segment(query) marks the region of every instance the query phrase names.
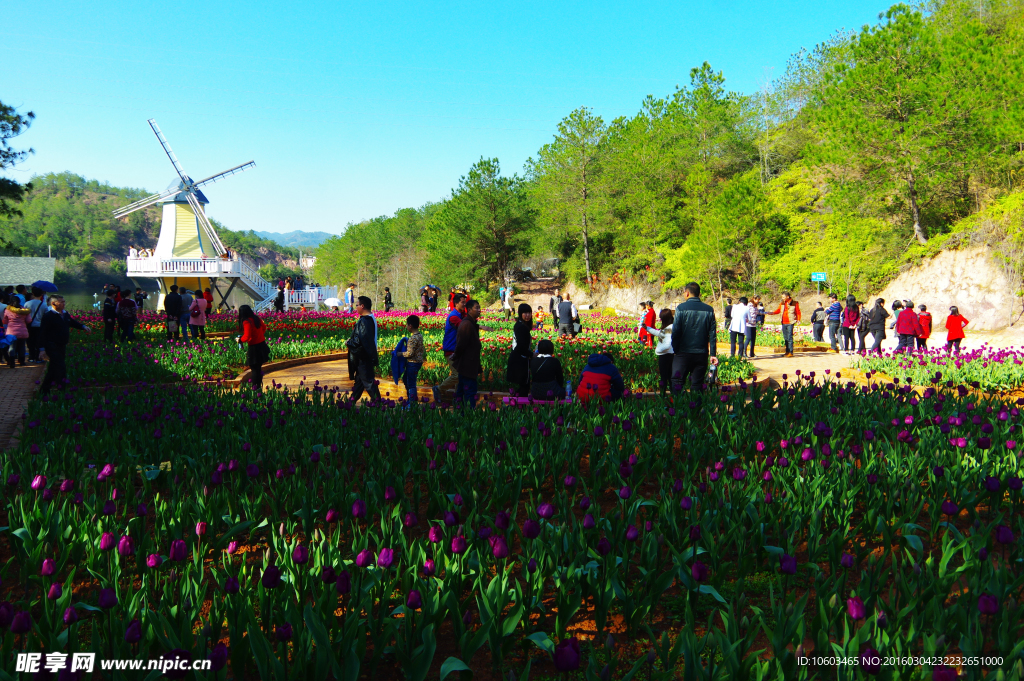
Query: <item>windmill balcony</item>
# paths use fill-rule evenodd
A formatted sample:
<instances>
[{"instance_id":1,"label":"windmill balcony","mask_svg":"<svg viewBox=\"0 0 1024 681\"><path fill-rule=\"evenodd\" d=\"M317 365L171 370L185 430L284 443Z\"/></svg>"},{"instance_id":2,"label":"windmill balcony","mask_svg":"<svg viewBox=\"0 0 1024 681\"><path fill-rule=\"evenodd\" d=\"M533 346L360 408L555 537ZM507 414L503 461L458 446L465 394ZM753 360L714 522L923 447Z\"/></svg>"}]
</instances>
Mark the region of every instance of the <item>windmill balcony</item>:
<instances>
[{"instance_id":1,"label":"windmill balcony","mask_svg":"<svg viewBox=\"0 0 1024 681\"><path fill-rule=\"evenodd\" d=\"M242 276L242 261L217 258L169 258L148 257L144 258L127 258L127 276L152 277L195 276L235 277Z\"/></svg>"}]
</instances>

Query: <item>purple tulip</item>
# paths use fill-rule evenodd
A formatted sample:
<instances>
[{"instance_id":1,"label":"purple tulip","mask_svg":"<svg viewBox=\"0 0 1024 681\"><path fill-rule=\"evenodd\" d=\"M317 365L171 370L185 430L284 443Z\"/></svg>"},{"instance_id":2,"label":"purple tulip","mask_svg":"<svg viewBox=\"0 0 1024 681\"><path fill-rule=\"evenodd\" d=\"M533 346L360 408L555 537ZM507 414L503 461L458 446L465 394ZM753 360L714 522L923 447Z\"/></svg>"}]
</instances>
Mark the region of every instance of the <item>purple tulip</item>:
<instances>
[{"instance_id":1,"label":"purple tulip","mask_svg":"<svg viewBox=\"0 0 1024 681\"><path fill-rule=\"evenodd\" d=\"M47 480L46 476L42 475L35 475L30 485L32 490L37 491L45 488L47 484Z\"/></svg>"},{"instance_id":2,"label":"purple tulip","mask_svg":"<svg viewBox=\"0 0 1024 681\"><path fill-rule=\"evenodd\" d=\"M701 525L691 525L689 528L689 536L691 541L695 541L699 539L701 535Z\"/></svg>"},{"instance_id":3,"label":"purple tulip","mask_svg":"<svg viewBox=\"0 0 1024 681\"><path fill-rule=\"evenodd\" d=\"M495 536L488 539L491 547L493 557L496 559L503 559L508 557L509 551L506 540L500 536Z\"/></svg>"},{"instance_id":4,"label":"purple tulip","mask_svg":"<svg viewBox=\"0 0 1024 681\"><path fill-rule=\"evenodd\" d=\"M292 638L293 632L292 626L288 623L283 623L285 624L275 626L275 637L278 642L287 642Z\"/></svg>"},{"instance_id":5,"label":"purple tulip","mask_svg":"<svg viewBox=\"0 0 1024 681\"><path fill-rule=\"evenodd\" d=\"M569 475L564 478L563 483L566 488L571 488L575 487L576 483L576 477Z\"/></svg>"},{"instance_id":6,"label":"purple tulip","mask_svg":"<svg viewBox=\"0 0 1024 681\"><path fill-rule=\"evenodd\" d=\"M117 548L119 554L125 557L134 555L135 551L134 543L130 535L123 535L119 540Z\"/></svg>"},{"instance_id":7,"label":"purple tulip","mask_svg":"<svg viewBox=\"0 0 1024 681\"><path fill-rule=\"evenodd\" d=\"M54 559L50 558L47 558L42 561L40 572L41 576L52 576L56 571L56 565Z\"/></svg>"},{"instance_id":8,"label":"purple tulip","mask_svg":"<svg viewBox=\"0 0 1024 681\"><path fill-rule=\"evenodd\" d=\"M415 514L410 512L411 513L406 513L403 519L403 523L404 527L408 528L415 527L418 523L418 519Z\"/></svg>"},{"instance_id":9,"label":"purple tulip","mask_svg":"<svg viewBox=\"0 0 1024 681\"><path fill-rule=\"evenodd\" d=\"M629 486L624 486L620 488L618 493L619 499L626 500L630 498L632 494L632 492Z\"/></svg>"},{"instance_id":10,"label":"purple tulip","mask_svg":"<svg viewBox=\"0 0 1024 681\"><path fill-rule=\"evenodd\" d=\"M680 504L679 504L682 509L687 511L691 510L692 506L692 498L688 496L685 496L680 499Z\"/></svg>"},{"instance_id":11,"label":"purple tulip","mask_svg":"<svg viewBox=\"0 0 1024 681\"><path fill-rule=\"evenodd\" d=\"M538 507L537 512L538 516L542 518L547 520L553 517L555 509L553 505L549 503L543 503Z\"/></svg>"},{"instance_id":12,"label":"purple tulip","mask_svg":"<svg viewBox=\"0 0 1024 681\"><path fill-rule=\"evenodd\" d=\"M365 517L366 513L366 505L364 501L360 499L356 499L353 503L351 509L351 513L353 517L357 519Z\"/></svg>"},{"instance_id":13,"label":"purple tulip","mask_svg":"<svg viewBox=\"0 0 1024 681\"><path fill-rule=\"evenodd\" d=\"M524 538L533 539L539 536L541 529L540 524L530 518L524 521L522 530Z\"/></svg>"},{"instance_id":14,"label":"purple tulip","mask_svg":"<svg viewBox=\"0 0 1024 681\"><path fill-rule=\"evenodd\" d=\"M99 546L101 551L108 551L114 548L116 544L116 540L112 532L106 532L101 535Z\"/></svg>"},{"instance_id":15,"label":"purple tulip","mask_svg":"<svg viewBox=\"0 0 1024 681\"><path fill-rule=\"evenodd\" d=\"M99 607L106 610L112 608L119 603L114 590L110 588L104 588L106 589L101 589L98 598L98 603Z\"/></svg>"},{"instance_id":16,"label":"purple tulip","mask_svg":"<svg viewBox=\"0 0 1024 681\"><path fill-rule=\"evenodd\" d=\"M373 553L368 549L364 549L358 553L355 561L355 565L360 568L365 568L372 564L373 560Z\"/></svg>"},{"instance_id":17,"label":"purple tulip","mask_svg":"<svg viewBox=\"0 0 1024 681\"><path fill-rule=\"evenodd\" d=\"M343 595L349 593L351 589L351 574L347 571L343 570L338 576L335 585L335 590L339 595Z\"/></svg>"},{"instance_id":18,"label":"purple tulip","mask_svg":"<svg viewBox=\"0 0 1024 681\"><path fill-rule=\"evenodd\" d=\"M225 644L219 642L212 650L208 658L211 662L211 670L215 672L223 669L226 665L229 657L228 650Z\"/></svg>"},{"instance_id":19,"label":"purple tulip","mask_svg":"<svg viewBox=\"0 0 1024 681\"><path fill-rule=\"evenodd\" d=\"M596 525L594 517L590 514L586 514L583 521L583 528L587 530L593 529Z\"/></svg>"},{"instance_id":20,"label":"purple tulip","mask_svg":"<svg viewBox=\"0 0 1024 681\"><path fill-rule=\"evenodd\" d=\"M562 641L556 645L553 654L553 661L556 670L560 672L571 672L579 669L580 663L580 646L576 637L571 637Z\"/></svg>"},{"instance_id":21,"label":"purple tulip","mask_svg":"<svg viewBox=\"0 0 1024 681\"><path fill-rule=\"evenodd\" d=\"M442 541L444 537L444 532L440 527L432 525L428 533L428 538L431 543L438 543Z\"/></svg>"},{"instance_id":22,"label":"purple tulip","mask_svg":"<svg viewBox=\"0 0 1024 681\"><path fill-rule=\"evenodd\" d=\"M54 582L50 587L48 591L47 598L50 600L56 600L60 598L63 594L62 583L58 582Z\"/></svg>"},{"instance_id":23,"label":"purple tulip","mask_svg":"<svg viewBox=\"0 0 1024 681\"><path fill-rule=\"evenodd\" d=\"M998 543L1005 545L1013 544L1015 540L1014 534L1010 527L1003 525L999 525L996 529L996 539Z\"/></svg>"},{"instance_id":24,"label":"purple tulip","mask_svg":"<svg viewBox=\"0 0 1024 681\"><path fill-rule=\"evenodd\" d=\"M308 548L301 544L298 544L293 551L292 556L293 562L300 565L305 564L309 558L309 553Z\"/></svg>"},{"instance_id":25,"label":"purple tulip","mask_svg":"<svg viewBox=\"0 0 1024 681\"><path fill-rule=\"evenodd\" d=\"M146 517L148 514L148 508L145 503L141 503L136 506L135 513L136 517Z\"/></svg>"},{"instance_id":26,"label":"purple tulip","mask_svg":"<svg viewBox=\"0 0 1024 681\"><path fill-rule=\"evenodd\" d=\"M698 560L691 566L691 575L695 582L703 582L707 580L709 575L709 569L704 563Z\"/></svg>"},{"instance_id":27,"label":"purple tulip","mask_svg":"<svg viewBox=\"0 0 1024 681\"><path fill-rule=\"evenodd\" d=\"M180 539L172 541L169 552L169 559L176 562L181 562L187 559L187 547L185 541Z\"/></svg>"},{"instance_id":28,"label":"purple tulip","mask_svg":"<svg viewBox=\"0 0 1024 681\"><path fill-rule=\"evenodd\" d=\"M451 511L445 511L443 516L443 520L446 527L453 527L459 523L459 515Z\"/></svg>"},{"instance_id":29,"label":"purple tulip","mask_svg":"<svg viewBox=\"0 0 1024 681\"><path fill-rule=\"evenodd\" d=\"M847 599L847 613L852 619L856 621L864 619L866 616L866 610L863 600L859 597L855 597Z\"/></svg>"},{"instance_id":30,"label":"purple tulip","mask_svg":"<svg viewBox=\"0 0 1024 681\"><path fill-rule=\"evenodd\" d=\"M69 606L65 611L63 615L63 620L65 624L69 626L74 623L78 621L77 611L74 606Z\"/></svg>"},{"instance_id":31,"label":"purple tulip","mask_svg":"<svg viewBox=\"0 0 1024 681\"><path fill-rule=\"evenodd\" d=\"M987 476L984 481L984 485L987 491L992 493L999 492L1001 484L998 478L991 476Z\"/></svg>"},{"instance_id":32,"label":"purple tulip","mask_svg":"<svg viewBox=\"0 0 1024 681\"><path fill-rule=\"evenodd\" d=\"M949 500L944 500L941 506L942 513L948 516L956 516L959 512L959 508L956 504Z\"/></svg>"},{"instance_id":33,"label":"purple tulip","mask_svg":"<svg viewBox=\"0 0 1024 681\"><path fill-rule=\"evenodd\" d=\"M124 641L129 644L135 644L141 639L142 633L140 620L135 619L131 621L126 629L124 636Z\"/></svg>"},{"instance_id":34,"label":"purple tulip","mask_svg":"<svg viewBox=\"0 0 1024 681\"><path fill-rule=\"evenodd\" d=\"M74 490L74 480L70 479L66 479L61 482L60 488L60 492L64 493L68 493Z\"/></svg>"},{"instance_id":35,"label":"purple tulip","mask_svg":"<svg viewBox=\"0 0 1024 681\"><path fill-rule=\"evenodd\" d=\"M873 676L878 674L881 669L881 657L878 651L870 647L866 647L861 653L859 657L859 665L861 670L868 674Z\"/></svg>"},{"instance_id":36,"label":"purple tulip","mask_svg":"<svg viewBox=\"0 0 1024 681\"><path fill-rule=\"evenodd\" d=\"M18 611L13 616L10 626L10 632L16 635L24 634L31 630L32 622L30 613L26 611Z\"/></svg>"},{"instance_id":37,"label":"purple tulip","mask_svg":"<svg viewBox=\"0 0 1024 681\"><path fill-rule=\"evenodd\" d=\"M325 522L330 523L336 522L340 519L338 512L332 508L327 511L325 518Z\"/></svg>"},{"instance_id":38,"label":"purple tulip","mask_svg":"<svg viewBox=\"0 0 1024 681\"><path fill-rule=\"evenodd\" d=\"M246 473L249 478L256 478L259 474L259 468L255 463L251 463L246 466Z\"/></svg>"},{"instance_id":39,"label":"purple tulip","mask_svg":"<svg viewBox=\"0 0 1024 681\"><path fill-rule=\"evenodd\" d=\"M591 505L591 500L589 496L583 496L580 501L579 504L580 509L585 511L588 510Z\"/></svg>"},{"instance_id":40,"label":"purple tulip","mask_svg":"<svg viewBox=\"0 0 1024 681\"><path fill-rule=\"evenodd\" d=\"M958 675L956 669L944 665L933 668L932 675L932 681L957 681Z\"/></svg>"},{"instance_id":41,"label":"purple tulip","mask_svg":"<svg viewBox=\"0 0 1024 681\"><path fill-rule=\"evenodd\" d=\"M384 497L386 502L393 502L397 497L396 489L392 486L386 486Z\"/></svg>"},{"instance_id":42,"label":"purple tulip","mask_svg":"<svg viewBox=\"0 0 1024 681\"><path fill-rule=\"evenodd\" d=\"M997 613L999 609L999 601L995 596L988 594L983 594L979 597L978 606L978 610L983 614L993 615Z\"/></svg>"},{"instance_id":43,"label":"purple tulip","mask_svg":"<svg viewBox=\"0 0 1024 681\"><path fill-rule=\"evenodd\" d=\"M20 481L20 475L16 474L17 473L13 473L8 476L6 483L9 487L17 487Z\"/></svg>"},{"instance_id":44,"label":"purple tulip","mask_svg":"<svg viewBox=\"0 0 1024 681\"><path fill-rule=\"evenodd\" d=\"M263 572L261 579L261 583L265 589L276 589L281 583L281 569L275 565L269 565Z\"/></svg>"},{"instance_id":45,"label":"purple tulip","mask_svg":"<svg viewBox=\"0 0 1024 681\"><path fill-rule=\"evenodd\" d=\"M496 515L495 519L494 524L496 528L503 531L508 529L510 525L510 516L507 512L503 511L499 511Z\"/></svg>"},{"instance_id":46,"label":"purple tulip","mask_svg":"<svg viewBox=\"0 0 1024 681\"><path fill-rule=\"evenodd\" d=\"M841 557L841 567L848 569L853 568L855 560L853 555L844 552Z\"/></svg>"},{"instance_id":47,"label":"purple tulip","mask_svg":"<svg viewBox=\"0 0 1024 681\"><path fill-rule=\"evenodd\" d=\"M979 552L979 559L983 562L987 560L988 556L988 551L986 547L982 547Z\"/></svg>"},{"instance_id":48,"label":"purple tulip","mask_svg":"<svg viewBox=\"0 0 1024 681\"><path fill-rule=\"evenodd\" d=\"M456 493L453 497L452 502L455 506L460 507L463 505L464 501L461 494Z\"/></svg>"},{"instance_id":49,"label":"purple tulip","mask_svg":"<svg viewBox=\"0 0 1024 681\"><path fill-rule=\"evenodd\" d=\"M465 552L467 545L465 538L461 535L456 535L451 542L451 551L458 556Z\"/></svg>"},{"instance_id":50,"label":"purple tulip","mask_svg":"<svg viewBox=\"0 0 1024 681\"><path fill-rule=\"evenodd\" d=\"M391 567L394 561L394 553L393 549L388 548L384 548L378 553L377 564L379 568L387 569Z\"/></svg>"},{"instance_id":51,"label":"purple tulip","mask_svg":"<svg viewBox=\"0 0 1024 681\"><path fill-rule=\"evenodd\" d=\"M796 557L784 553L780 558L780 573L788 575L795 575L797 571L797 562Z\"/></svg>"},{"instance_id":52,"label":"purple tulip","mask_svg":"<svg viewBox=\"0 0 1024 681\"><path fill-rule=\"evenodd\" d=\"M638 530L635 525L630 524L627 528L626 534L625 536L627 541L634 542L638 540L640 534Z\"/></svg>"},{"instance_id":53,"label":"purple tulip","mask_svg":"<svg viewBox=\"0 0 1024 681\"><path fill-rule=\"evenodd\" d=\"M226 593L231 594L237 594L240 589L240 584L238 578L231 576L233 577L227 577L224 584L224 589Z\"/></svg>"},{"instance_id":54,"label":"purple tulip","mask_svg":"<svg viewBox=\"0 0 1024 681\"><path fill-rule=\"evenodd\" d=\"M602 537L598 542L596 548L597 552L602 556L607 556L610 552L612 547L610 541L606 537Z\"/></svg>"},{"instance_id":55,"label":"purple tulip","mask_svg":"<svg viewBox=\"0 0 1024 681\"><path fill-rule=\"evenodd\" d=\"M482 527L477 533L478 538L482 539L486 539L490 538L493 533L491 527Z\"/></svg>"},{"instance_id":56,"label":"purple tulip","mask_svg":"<svg viewBox=\"0 0 1024 681\"><path fill-rule=\"evenodd\" d=\"M424 577L427 578L434 576L436 573L436 562L432 559L426 559L422 567L422 572Z\"/></svg>"},{"instance_id":57,"label":"purple tulip","mask_svg":"<svg viewBox=\"0 0 1024 681\"><path fill-rule=\"evenodd\" d=\"M409 609L416 610L420 609L422 606L422 600L420 592L414 589L409 592L407 599L406 605Z\"/></svg>"},{"instance_id":58,"label":"purple tulip","mask_svg":"<svg viewBox=\"0 0 1024 681\"><path fill-rule=\"evenodd\" d=\"M115 501L111 500L107 500L104 504L102 508L102 514L106 516L110 516L116 514L116 505Z\"/></svg>"}]
</instances>

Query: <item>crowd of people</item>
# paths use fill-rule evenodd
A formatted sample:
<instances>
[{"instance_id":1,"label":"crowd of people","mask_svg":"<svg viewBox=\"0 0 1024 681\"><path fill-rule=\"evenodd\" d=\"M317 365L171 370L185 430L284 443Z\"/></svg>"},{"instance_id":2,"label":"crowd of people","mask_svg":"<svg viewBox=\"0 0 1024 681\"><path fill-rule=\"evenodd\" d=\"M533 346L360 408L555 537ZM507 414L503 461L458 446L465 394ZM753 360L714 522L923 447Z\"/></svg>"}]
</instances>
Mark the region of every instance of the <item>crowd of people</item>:
<instances>
[{"instance_id":1,"label":"crowd of people","mask_svg":"<svg viewBox=\"0 0 1024 681\"><path fill-rule=\"evenodd\" d=\"M819 301L811 317L812 333L815 341L824 343L824 334L827 326L831 351L851 355L858 354L881 353L881 344L886 338L886 329L895 331L898 341L895 353L901 353L927 349L934 328L932 315L925 304L916 305L911 300L896 300L891 303L891 312L885 308L886 301L879 297L871 307L851 296L846 297L845 305L840 303L837 295L831 294L827 308ZM964 329L970 322L960 314L957 306L951 306L944 323L946 334L945 350L959 355L961 343L965 336ZM868 347L867 338L870 334L873 343Z\"/></svg>"},{"instance_id":2,"label":"crowd of people","mask_svg":"<svg viewBox=\"0 0 1024 681\"><path fill-rule=\"evenodd\" d=\"M61 385L66 379L66 347L70 339L70 328L90 332L89 328L71 316L66 310L63 296L56 294L47 295L39 287L7 286L0 294L0 320L3 328L0 334L0 362L6 363L9 369L14 369L17 364L24 366L28 364L47 363L48 368L41 384L41 394L48 394L54 384Z\"/></svg>"}]
</instances>

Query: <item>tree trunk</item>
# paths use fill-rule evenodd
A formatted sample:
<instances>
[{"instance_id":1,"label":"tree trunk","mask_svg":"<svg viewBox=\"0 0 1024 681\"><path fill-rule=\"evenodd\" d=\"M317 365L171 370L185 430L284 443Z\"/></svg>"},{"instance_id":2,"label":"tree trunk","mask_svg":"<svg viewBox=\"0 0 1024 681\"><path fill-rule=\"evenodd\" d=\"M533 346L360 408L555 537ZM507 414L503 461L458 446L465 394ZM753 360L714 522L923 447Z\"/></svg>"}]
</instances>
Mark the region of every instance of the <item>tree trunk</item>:
<instances>
[{"instance_id":1,"label":"tree trunk","mask_svg":"<svg viewBox=\"0 0 1024 681\"><path fill-rule=\"evenodd\" d=\"M928 240L927 236L920 222L920 206L919 208L914 174L912 172L907 179L908 184L909 196L913 218L913 226L914 234L920 244L926 244Z\"/></svg>"},{"instance_id":2,"label":"tree trunk","mask_svg":"<svg viewBox=\"0 0 1024 681\"><path fill-rule=\"evenodd\" d=\"M587 189L584 185L583 192L583 200L581 210L581 222L583 238L584 254L588 292L592 295L592 279L589 255L588 234L588 230L586 210L587 200ZM584 182L587 180L584 175Z\"/></svg>"}]
</instances>

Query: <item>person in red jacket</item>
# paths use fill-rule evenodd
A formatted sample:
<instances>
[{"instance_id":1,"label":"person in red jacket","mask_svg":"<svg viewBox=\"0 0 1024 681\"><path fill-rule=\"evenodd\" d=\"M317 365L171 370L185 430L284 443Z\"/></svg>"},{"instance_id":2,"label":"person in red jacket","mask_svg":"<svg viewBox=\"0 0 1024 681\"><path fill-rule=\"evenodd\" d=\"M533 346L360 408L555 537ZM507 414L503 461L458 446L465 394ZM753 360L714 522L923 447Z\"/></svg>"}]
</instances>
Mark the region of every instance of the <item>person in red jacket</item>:
<instances>
[{"instance_id":1,"label":"person in red jacket","mask_svg":"<svg viewBox=\"0 0 1024 681\"><path fill-rule=\"evenodd\" d=\"M586 402L593 398L607 401L620 399L625 389L623 378L614 364L611 355L607 353L601 353L590 356L579 380L576 395L581 402Z\"/></svg>"},{"instance_id":2,"label":"person in red jacket","mask_svg":"<svg viewBox=\"0 0 1024 681\"><path fill-rule=\"evenodd\" d=\"M951 306L949 315L946 320L945 325L947 332L947 343L945 347L947 351L955 347L955 353L959 355L961 342L965 336L963 329L970 322L960 314L957 306Z\"/></svg>"},{"instance_id":3,"label":"person in red jacket","mask_svg":"<svg viewBox=\"0 0 1024 681\"><path fill-rule=\"evenodd\" d=\"M927 341L931 334L932 328L932 315L927 310L926 305L922 304L918 306L919 310L918 317L921 328L921 333L917 338L917 350L927 350Z\"/></svg>"},{"instance_id":4,"label":"person in red jacket","mask_svg":"<svg viewBox=\"0 0 1024 681\"><path fill-rule=\"evenodd\" d=\"M921 332L921 326L917 315L911 307L904 307L901 301L896 301L894 308L899 310L895 325L895 329L899 339L898 345L894 353L911 352L914 348L916 338L920 336Z\"/></svg>"},{"instance_id":5,"label":"person in red jacket","mask_svg":"<svg viewBox=\"0 0 1024 681\"><path fill-rule=\"evenodd\" d=\"M262 383L263 379L262 366L270 358L270 351L265 339L265 325L249 305L240 305L238 315L238 325L240 333L237 340L241 344L247 344L247 364L250 369L250 381L256 391L262 391Z\"/></svg>"}]
</instances>

